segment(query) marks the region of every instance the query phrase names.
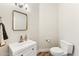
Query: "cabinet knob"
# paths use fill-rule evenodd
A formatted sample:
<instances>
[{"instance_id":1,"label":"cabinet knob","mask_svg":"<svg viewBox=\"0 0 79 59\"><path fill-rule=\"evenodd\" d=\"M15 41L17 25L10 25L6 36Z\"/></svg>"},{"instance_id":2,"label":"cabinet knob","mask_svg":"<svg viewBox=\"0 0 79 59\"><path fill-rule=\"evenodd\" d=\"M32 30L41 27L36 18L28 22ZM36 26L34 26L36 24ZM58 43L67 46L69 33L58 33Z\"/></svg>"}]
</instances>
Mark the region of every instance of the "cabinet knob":
<instances>
[{"instance_id":1,"label":"cabinet knob","mask_svg":"<svg viewBox=\"0 0 79 59\"><path fill-rule=\"evenodd\" d=\"M20 55L23 56L23 54Z\"/></svg>"},{"instance_id":2,"label":"cabinet knob","mask_svg":"<svg viewBox=\"0 0 79 59\"><path fill-rule=\"evenodd\" d=\"M34 50L34 48L31 49Z\"/></svg>"}]
</instances>

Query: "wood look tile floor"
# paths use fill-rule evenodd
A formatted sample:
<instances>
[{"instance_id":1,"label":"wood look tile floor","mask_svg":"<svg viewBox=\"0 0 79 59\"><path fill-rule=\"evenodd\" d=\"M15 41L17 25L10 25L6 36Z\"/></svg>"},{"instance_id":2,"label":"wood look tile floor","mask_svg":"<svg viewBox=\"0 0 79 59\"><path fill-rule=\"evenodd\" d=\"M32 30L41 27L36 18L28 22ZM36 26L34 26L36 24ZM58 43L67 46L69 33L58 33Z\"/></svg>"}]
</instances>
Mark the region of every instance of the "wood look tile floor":
<instances>
[{"instance_id":1,"label":"wood look tile floor","mask_svg":"<svg viewBox=\"0 0 79 59\"><path fill-rule=\"evenodd\" d=\"M52 55L48 52L40 52L36 55L39 56L50 56Z\"/></svg>"}]
</instances>

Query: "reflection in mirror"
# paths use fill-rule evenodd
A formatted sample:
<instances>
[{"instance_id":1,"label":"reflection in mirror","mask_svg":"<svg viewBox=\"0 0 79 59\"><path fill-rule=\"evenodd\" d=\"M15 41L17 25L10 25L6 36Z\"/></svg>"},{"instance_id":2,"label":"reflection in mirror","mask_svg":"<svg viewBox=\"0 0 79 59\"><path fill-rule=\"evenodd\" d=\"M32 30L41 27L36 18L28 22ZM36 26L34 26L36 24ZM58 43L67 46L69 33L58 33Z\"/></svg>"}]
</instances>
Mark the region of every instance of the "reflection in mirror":
<instances>
[{"instance_id":1,"label":"reflection in mirror","mask_svg":"<svg viewBox=\"0 0 79 59\"><path fill-rule=\"evenodd\" d=\"M25 31L27 28L27 14L14 10L13 9L12 17L13 23L12 21L13 25L13 30L18 31L18 30L21 31Z\"/></svg>"}]
</instances>

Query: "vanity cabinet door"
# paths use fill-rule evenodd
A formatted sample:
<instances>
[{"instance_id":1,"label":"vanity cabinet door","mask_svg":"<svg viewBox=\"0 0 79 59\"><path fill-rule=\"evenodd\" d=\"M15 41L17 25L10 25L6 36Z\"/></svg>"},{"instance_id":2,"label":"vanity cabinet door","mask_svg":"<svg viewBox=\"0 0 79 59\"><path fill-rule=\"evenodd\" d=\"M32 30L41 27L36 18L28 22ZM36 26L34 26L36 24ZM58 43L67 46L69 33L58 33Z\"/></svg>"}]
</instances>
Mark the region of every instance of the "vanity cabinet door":
<instances>
[{"instance_id":1,"label":"vanity cabinet door","mask_svg":"<svg viewBox=\"0 0 79 59\"><path fill-rule=\"evenodd\" d=\"M18 51L20 52L14 55L15 56L36 56L36 45L33 45L20 51Z\"/></svg>"},{"instance_id":2,"label":"vanity cabinet door","mask_svg":"<svg viewBox=\"0 0 79 59\"><path fill-rule=\"evenodd\" d=\"M27 47L28 51L26 49L23 53L23 55L26 56L36 56L36 45L33 46L28 48Z\"/></svg>"}]
</instances>

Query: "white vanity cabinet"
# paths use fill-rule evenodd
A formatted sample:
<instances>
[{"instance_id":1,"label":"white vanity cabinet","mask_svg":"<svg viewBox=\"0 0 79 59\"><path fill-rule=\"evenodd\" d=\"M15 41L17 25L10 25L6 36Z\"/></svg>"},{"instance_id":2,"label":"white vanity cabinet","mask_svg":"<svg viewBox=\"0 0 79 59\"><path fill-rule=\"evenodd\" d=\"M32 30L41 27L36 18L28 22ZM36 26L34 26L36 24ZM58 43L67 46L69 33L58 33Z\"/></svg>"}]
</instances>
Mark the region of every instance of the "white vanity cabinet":
<instances>
[{"instance_id":1,"label":"white vanity cabinet","mask_svg":"<svg viewBox=\"0 0 79 59\"><path fill-rule=\"evenodd\" d=\"M12 56L36 56L37 52L36 49L37 51L37 47L36 42L31 40L26 40L28 41L20 42L22 43L17 42L9 44L9 55Z\"/></svg>"}]
</instances>

